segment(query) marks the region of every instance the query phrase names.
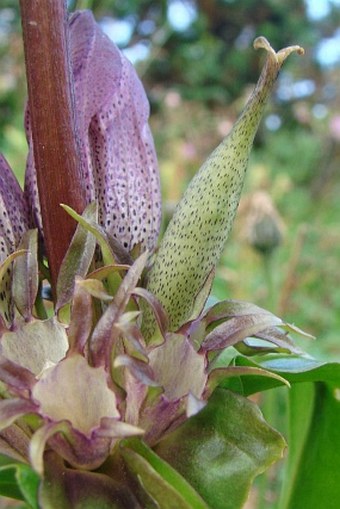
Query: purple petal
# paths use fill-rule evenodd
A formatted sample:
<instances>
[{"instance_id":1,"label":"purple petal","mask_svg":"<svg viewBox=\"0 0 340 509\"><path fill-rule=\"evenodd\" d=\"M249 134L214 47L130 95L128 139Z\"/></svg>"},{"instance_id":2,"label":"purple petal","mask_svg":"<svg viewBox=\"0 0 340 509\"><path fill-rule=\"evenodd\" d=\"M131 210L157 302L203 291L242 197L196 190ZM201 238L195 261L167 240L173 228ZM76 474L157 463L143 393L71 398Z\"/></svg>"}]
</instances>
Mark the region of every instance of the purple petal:
<instances>
[{"instance_id":1,"label":"purple petal","mask_svg":"<svg viewBox=\"0 0 340 509\"><path fill-rule=\"evenodd\" d=\"M32 466L39 474L43 475L43 456L47 442L55 451L72 465L77 468L94 469L100 466L105 460L110 452L112 444L112 440L108 438L95 438L87 437L73 428L68 421L60 421L58 422L50 422L45 424L36 431L31 439L29 453Z\"/></svg>"},{"instance_id":2,"label":"purple petal","mask_svg":"<svg viewBox=\"0 0 340 509\"><path fill-rule=\"evenodd\" d=\"M265 341L272 343L281 349L283 349L296 354L301 354L302 350L297 346L294 343L287 333L282 331L276 327L271 327L273 328L268 328L259 332L254 336ZM283 328L286 324L282 324Z\"/></svg>"},{"instance_id":3,"label":"purple petal","mask_svg":"<svg viewBox=\"0 0 340 509\"><path fill-rule=\"evenodd\" d=\"M33 413L37 411L37 407L31 402L27 400L21 399L8 399L0 401L0 431L6 428L16 421L19 418L26 414Z\"/></svg>"},{"instance_id":4,"label":"purple petal","mask_svg":"<svg viewBox=\"0 0 340 509\"><path fill-rule=\"evenodd\" d=\"M102 418L100 428L94 431L93 436L98 437L103 437L120 438L125 437L143 435L145 430L127 423L110 418Z\"/></svg>"},{"instance_id":5,"label":"purple petal","mask_svg":"<svg viewBox=\"0 0 340 509\"><path fill-rule=\"evenodd\" d=\"M14 362L11 361L0 355L0 381L4 383L12 392L23 395L27 395L34 385L35 381L34 375L27 369Z\"/></svg>"},{"instance_id":6,"label":"purple petal","mask_svg":"<svg viewBox=\"0 0 340 509\"><path fill-rule=\"evenodd\" d=\"M28 453L29 441L30 437L29 434L29 430L25 429L17 424L13 424L0 432L0 453L5 455L18 461L24 462L24 463L28 462Z\"/></svg>"},{"instance_id":7,"label":"purple petal","mask_svg":"<svg viewBox=\"0 0 340 509\"><path fill-rule=\"evenodd\" d=\"M170 400L162 394L154 401L152 401L153 404L146 402L140 412L140 419L138 424L145 430L144 440L150 445L154 445L166 433L173 430L181 424L186 418L186 406L187 397L174 400Z\"/></svg>"},{"instance_id":8,"label":"purple petal","mask_svg":"<svg viewBox=\"0 0 340 509\"><path fill-rule=\"evenodd\" d=\"M88 365L87 361L81 355L75 354L59 362L56 366L44 371L42 375L33 388L32 395L40 406L40 412L45 418L55 421L68 420L76 430L89 437L94 429L100 426L101 417L109 417L118 418L119 414L116 404L116 398L113 391L109 389L107 382L107 376L103 368L94 368Z\"/></svg>"},{"instance_id":9,"label":"purple petal","mask_svg":"<svg viewBox=\"0 0 340 509\"><path fill-rule=\"evenodd\" d=\"M162 336L165 337L166 332L168 329L168 318L166 313L163 307L159 301L153 294L144 288L139 287L134 289L134 295L141 297L146 300L146 301L152 309L154 313L156 320Z\"/></svg>"},{"instance_id":10,"label":"purple petal","mask_svg":"<svg viewBox=\"0 0 340 509\"><path fill-rule=\"evenodd\" d=\"M92 329L93 323L93 315L92 300L90 294L81 286L82 279L76 276L72 306L71 320L68 331L68 337L70 348L69 353L83 353Z\"/></svg>"},{"instance_id":11,"label":"purple petal","mask_svg":"<svg viewBox=\"0 0 340 509\"><path fill-rule=\"evenodd\" d=\"M141 360L132 358L127 355L120 355L115 358L114 365L115 368L119 368L123 367L128 368L133 377L140 382L145 385L156 387L159 387L159 385L155 380L153 371L149 365Z\"/></svg>"},{"instance_id":12,"label":"purple petal","mask_svg":"<svg viewBox=\"0 0 340 509\"><path fill-rule=\"evenodd\" d=\"M42 508L54 508L63 509L93 507L102 508L119 508L142 509L129 487L125 482L115 480L111 477L102 473L84 471L66 467L60 457L52 451L47 451L44 457L45 463L45 474L40 486L38 496L38 505Z\"/></svg>"},{"instance_id":13,"label":"purple petal","mask_svg":"<svg viewBox=\"0 0 340 509\"><path fill-rule=\"evenodd\" d=\"M258 335L263 331L271 327L278 325L282 325L282 321L273 315L265 314L258 314L256 315L252 315L236 317L232 318L216 327L213 331L208 334L202 343L201 348L201 352L207 352L215 350L219 350L236 344L250 336Z\"/></svg>"},{"instance_id":14,"label":"purple petal","mask_svg":"<svg viewBox=\"0 0 340 509\"><path fill-rule=\"evenodd\" d=\"M261 368L252 367L244 366L228 366L230 367L225 367L213 369L209 374L207 386L205 391L204 396L207 400L209 398L215 388L224 380L228 378L246 376L261 376L275 379L287 386L290 387L290 385L288 381L279 375Z\"/></svg>"},{"instance_id":15,"label":"purple petal","mask_svg":"<svg viewBox=\"0 0 340 509\"><path fill-rule=\"evenodd\" d=\"M205 356L196 352L191 343L186 337L178 334L168 334L165 342L161 345L153 349L149 354L150 365L153 370L155 376L155 380L164 388L164 393L167 398L171 400L180 398L190 393L200 399L207 379L206 369L205 371L206 363Z\"/></svg>"},{"instance_id":16,"label":"purple petal","mask_svg":"<svg viewBox=\"0 0 340 509\"><path fill-rule=\"evenodd\" d=\"M96 366L105 365L109 367L111 360L112 347L121 333L119 329L113 326L119 321L141 276L147 260L148 254L146 251L133 264L124 278L115 296L113 301L109 306L98 322L91 337L90 347L93 363Z\"/></svg>"},{"instance_id":17,"label":"purple petal","mask_svg":"<svg viewBox=\"0 0 340 509\"><path fill-rule=\"evenodd\" d=\"M145 346L144 339L142 335L139 327L136 323L132 322L127 322L129 313L131 313L139 315L139 312L128 312L123 314L120 321L116 324L116 328L118 328L122 333L124 341L124 347L128 355L138 358L146 362L148 361L147 352Z\"/></svg>"},{"instance_id":18,"label":"purple petal","mask_svg":"<svg viewBox=\"0 0 340 509\"><path fill-rule=\"evenodd\" d=\"M101 32L91 13L87 11L74 14L70 22L71 59L75 83L75 97L85 166L84 171L88 200L98 199L100 210L100 220L107 232L114 236L129 250L140 242L151 250L154 246L158 235L160 220L160 187L157 161L152 137L148 124L149 106L145 92L133 67L112 42Z\"/></svg>"},{"instance_id":19,"label":"purple petal","mask_svg":"<svg viewBox=\"0 0 340 509\"><path fill-rule=\"evenodd\" d=\"M46 320L37 320L21 325L16 331L3 334L1 341L1 352L3 356L15 363L25 368L35 375L39 375L43 369L52 364L56 363L64 357L69 347L65 328L53 317Z\"/></svg>"}]
</instances>

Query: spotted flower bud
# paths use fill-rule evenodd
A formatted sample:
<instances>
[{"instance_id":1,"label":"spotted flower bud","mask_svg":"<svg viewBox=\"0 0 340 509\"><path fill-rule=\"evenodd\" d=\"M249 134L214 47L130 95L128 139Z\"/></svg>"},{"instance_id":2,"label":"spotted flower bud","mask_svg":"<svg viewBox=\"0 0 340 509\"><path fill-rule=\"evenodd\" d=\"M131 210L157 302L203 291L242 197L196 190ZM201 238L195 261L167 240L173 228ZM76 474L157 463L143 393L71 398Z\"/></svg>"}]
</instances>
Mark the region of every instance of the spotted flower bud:
<instances>
[{"instance_id":1,"label":"spotted flower bud","mask_svg":"<svg viewBox=\"0 0 340 509\"><path fill-rule=\"evenodd\" d=\"M23 193L13 173L4 157L0 153L0 314L5 320L5 322L10 322L12 313L12 301L10 293L11 277L11 273L10 266L5 267L3 263L9 255L15 251L24 233L28 228L27 209Z\"/></svg>"},{"instance_id":2,"label":"spotted flower bud","mask_svg":"<svg viewBox=\"0 0 340 509\"><path fill-rule=\"evenodd\" d=\"M264 48L267 52L267 59L257 85L244 110L229 134L210 156L193 179L178 206L163 238L153 266L149 274L147 287L160 301L169 315L171 330L175 330L192 316L197 298L217 263L232 226L243 186L249 155L257 129L263 113L265 104L281 67L288 55L294 51L302 53L302 48L295 46L286 48L276 53L265 38L260 37L255 40L254 48ZM155 323L151 314L146 310L144 318L144 332L150 339L155 329Z\"/></svg>"},{"instance_id":3,"label":"spotted flower bud","mask_svg":"<svg viewBox=\"0 0 340 509\"><path fill-rule=\"evenodd\" d=\"M5 158L0 153L0 236L1 234L0 261L2 262L6 256L16 249L20 241L23 234L28 228L27 214L26 205L23 193L16 179Z\"/></svg>"},{"instance_id":4,"label":"spotted flower bud","mask_svg":"<svg viewBox=\"0 0 340 509\"><path fill-rule=\"evenodd\" d=\"M157 239L160 224L161 204L158 166L152 136L148 125L149 105L142 85L133 67L117 48L99 28L89 10L72 14L69 23L70 60L74 81L74 94L75 110L78 130L83 181L87 203L98 200L99 208L99 221L108 234L116 238L128 251L135 245L141 243L144 248L153 249ZM35 219L40 229L42 229L39 200L36 179L29 113L26 114L26 129L30 149L27 162L26 179L26 190Z\"/></svg>"}]
</instances>

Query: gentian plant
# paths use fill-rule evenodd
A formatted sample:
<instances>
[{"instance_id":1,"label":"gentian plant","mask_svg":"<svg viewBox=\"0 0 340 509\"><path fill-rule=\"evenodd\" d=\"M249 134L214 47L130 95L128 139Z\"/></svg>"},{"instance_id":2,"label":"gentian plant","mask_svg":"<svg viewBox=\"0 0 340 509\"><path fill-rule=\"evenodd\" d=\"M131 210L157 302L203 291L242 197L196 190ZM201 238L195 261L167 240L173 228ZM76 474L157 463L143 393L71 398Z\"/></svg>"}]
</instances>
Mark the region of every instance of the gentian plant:
<instances>
[{"instance_id":1,"label":"gentian plant","mask_svg":"<svg viewBox=\"0 0 340 509\"><path fill-rule=\"evenodd\" d=\"M216 267L236 213L251 147L267 100L283 62L293 52L304 53L298 45L275 52L264 37L257 38L254 45L268 53L259 81L232 131L201 167L186 191L162 239L158 239L161 215L160 179L152 136L148 125L149 107L146 95L134 68L100 29L89 11L77 12L68 17L63 1L21 2L29 97L25 125L29 149L24 192L19 186L3 156L0 160L0 286L0 451L4 455L0 475L0 493L23 500L28 508L121 508L236 509L243 506L254 478L284 454L286 440L265 421L258 407L246 396L272 387L302 381L320 381L323 392L340 378L338 366L322 365L301 352L288 333L307 334L256 305L233 300L207 304ZM282 507L294 507L300 484L293 467L309 451L301 447L298 458L291 459L290 486Z\"/></svg>"}]
</instances>

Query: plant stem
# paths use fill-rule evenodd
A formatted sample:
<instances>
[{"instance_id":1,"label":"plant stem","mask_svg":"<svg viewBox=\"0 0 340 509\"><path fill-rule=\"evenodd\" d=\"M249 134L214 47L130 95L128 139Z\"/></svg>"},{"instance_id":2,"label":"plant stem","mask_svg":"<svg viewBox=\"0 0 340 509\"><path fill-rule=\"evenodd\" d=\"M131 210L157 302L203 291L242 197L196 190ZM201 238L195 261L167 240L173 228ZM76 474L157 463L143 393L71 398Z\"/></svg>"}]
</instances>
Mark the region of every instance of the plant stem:
<instances>
[{"instance_id":1,"label":"plant stem","mask_svg":"<svg viewBox=\"0 0 340 509\"><path fill-rule=\"evenodd\" d=\"M37 181L41 209L45 243L51 276L52 287L54 294L59 269L76 226L75 221L60 207L60 203L65 203L81 214L85 206L80 177L80 162L72 96L72 88L67 43L67 17L66 0L20 0L28 90Z\"/></svg>"}]
</instances>

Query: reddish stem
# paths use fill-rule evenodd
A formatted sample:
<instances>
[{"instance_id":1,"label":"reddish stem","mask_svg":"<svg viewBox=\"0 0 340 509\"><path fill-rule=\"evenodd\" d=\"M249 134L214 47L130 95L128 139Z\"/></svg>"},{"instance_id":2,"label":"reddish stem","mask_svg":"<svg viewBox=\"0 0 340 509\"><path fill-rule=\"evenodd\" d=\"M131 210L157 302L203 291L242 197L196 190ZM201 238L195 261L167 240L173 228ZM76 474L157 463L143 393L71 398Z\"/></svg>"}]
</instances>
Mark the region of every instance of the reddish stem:
<instances>
[{"instance_id":1,"label":"reddish stem","mask_svg":"<svg viewBox=\"0 0 340 509\"><path fill-rule=\"evenodd\" d=\"M44 237L51 275L52 288L55 289L60 266L76 226L74 220L60 207L60 203L65 203L81 214L85 206L80 177L80 162L75 123L67 42L67 17L66 0L20 0L29 101L34 149L34 154L44 233Z\"/></svg>"}]
</instances>

